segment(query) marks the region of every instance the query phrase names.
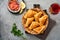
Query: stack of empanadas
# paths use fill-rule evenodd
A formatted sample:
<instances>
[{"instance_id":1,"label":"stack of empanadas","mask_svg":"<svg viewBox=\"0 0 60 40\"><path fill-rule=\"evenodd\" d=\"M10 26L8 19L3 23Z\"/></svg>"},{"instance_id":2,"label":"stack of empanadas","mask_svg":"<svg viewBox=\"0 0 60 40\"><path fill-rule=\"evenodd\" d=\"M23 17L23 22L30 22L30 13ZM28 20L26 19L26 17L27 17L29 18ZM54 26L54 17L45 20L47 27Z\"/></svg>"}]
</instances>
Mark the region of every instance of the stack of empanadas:
<instances>
[{"instance_id":1,"label":"stack of empanadas","mask_svg":"<svg viewBox=\"0 0 60 40\"><path fill-rule=\"evenodd\" d=\"M36 34L34 35L44 33L45 29L46 30L48 23L48 16L43 10L36 8L35 9L33 8L34 9L29 9L24 15L22 19L22 23L25 30L27 32L31 34ZM37 12L36 10L37 9Z\"/></svg>"}]
</instances>

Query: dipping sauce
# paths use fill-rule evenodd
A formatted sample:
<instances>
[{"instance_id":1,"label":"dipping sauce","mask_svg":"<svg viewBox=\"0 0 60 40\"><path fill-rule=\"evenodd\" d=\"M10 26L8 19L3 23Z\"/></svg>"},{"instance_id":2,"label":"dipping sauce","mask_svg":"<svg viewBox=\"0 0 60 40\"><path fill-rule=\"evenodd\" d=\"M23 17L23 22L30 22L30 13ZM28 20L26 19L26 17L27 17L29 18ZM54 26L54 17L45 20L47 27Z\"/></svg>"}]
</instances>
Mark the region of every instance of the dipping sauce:
<instances>
[{"instance_id":1,"label":"dipping sauce","mask_svg":"<svg viewBox=\"0 0 60 40\"><path fill-rule=\"evenodd\" d=\"M58 13L60 9L60 5L58 3L54 3L50 6L51 12L51 13L55 14L59 14Z\"/></svg>"},{"instance_id":2,"label":"dipping sauce","mask_svg":"<svg viewBox=\"0 0 60 40\"><path fill-rule=\"evenodd\" d=\"M19 4L15 1L10 1L8 5L11 10L16 11L19 9Z\"/></svg>"}]
</instances>

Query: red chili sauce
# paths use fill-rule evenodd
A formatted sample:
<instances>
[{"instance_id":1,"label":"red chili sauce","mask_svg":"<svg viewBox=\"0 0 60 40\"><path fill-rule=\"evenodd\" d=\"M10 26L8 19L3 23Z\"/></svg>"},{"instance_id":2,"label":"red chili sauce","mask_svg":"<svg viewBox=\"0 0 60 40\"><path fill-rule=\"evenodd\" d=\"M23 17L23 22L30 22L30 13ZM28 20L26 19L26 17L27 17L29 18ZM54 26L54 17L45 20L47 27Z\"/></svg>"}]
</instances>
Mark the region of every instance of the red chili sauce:
<instances>
[{"instance_id":1,"label":"red chili sauce","mask_svg":"<svg viewBox=\"0 0 60 40\"><path fill-rule=\"evenodd\" d=\"M58 13L60 9L59 4L55 3L54 3L50 6L52 7L52 11L55 13Z\"/></svg>"},{"instance_id":2,"label":"red chili sauce","mask_svg":"<svg viewBox=\"0 0 60 40\"><path fill-rule=\"evenodd\" d=\"M19 4L15 1L10 1L8 5L11 10L16 11L19 9Z\"/></svg>"}]
</instances>

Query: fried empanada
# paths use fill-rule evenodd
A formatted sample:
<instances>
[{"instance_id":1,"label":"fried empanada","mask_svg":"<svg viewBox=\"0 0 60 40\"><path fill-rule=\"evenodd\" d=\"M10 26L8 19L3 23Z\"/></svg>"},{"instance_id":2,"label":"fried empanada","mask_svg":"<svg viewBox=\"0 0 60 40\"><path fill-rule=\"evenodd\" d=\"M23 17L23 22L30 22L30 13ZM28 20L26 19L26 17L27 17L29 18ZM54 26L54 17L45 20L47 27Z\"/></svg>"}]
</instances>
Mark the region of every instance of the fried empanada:
<instances>
[{"instance_id":1,"label":"fried empanada","mask_svg":"<svg viewBox=\"0 0 60 40\"><path fill-rule=\"evenodd\" d=\"M30 18L27 18L26 25L24 26L28 27L28 25L30 25L34 19L34 17Z\"/></svg>"},{"instance_id":2,"label":"fried empanada","mask_svg":"<svg viewBox=\"0 0 60 40\"><path fill-rule=\"evenodd\" d=\"M38 33L41 33L45 28L44 24L43 26L40 26L34 29L32 29Z\"/></svg>"},{"instance_id":3,"label":"fried empanada","mask_svg":"<svg viewBox=\"0 0 60 40\"><path fill-rule=\"evenodd\" d=\"M39 21L39 17L43 16L42 15L42 12L40 12L34 15L35 21L39 22L37 21Z\"/></svg>"},{"instance_id":4,"label":"fried empanada","mask_svg":"<svg viewBox=\"0 0 60 40\"><path fill-rule=\"evenodd\" d=\"M29 29L33 29L38 26L39 26L39 23L37 22L32 22L29 28Z\"/></svg>"},{"instance_id":5,"label":"fried empanada","mask_svg":"<svg viewBox=\"0 0 60 40\"><path fill-rule=\"evenodd\" d=\"M24 17L25 18L29 18L34 16L34 14L38 13L34 11L30 9L30 10L27 11Z\"/></svg>"},{"instance_id":6,"label":"fried empanada","mask_svg":"<svg viewBox=\"0 0 60 40\"><path fill-rule=\"evenodd\" d=\"M46 15L42 16L40 19L39 17L40 26L42 26L45 22L48 17L49 16Z\"/></svg>"}]
</instances>

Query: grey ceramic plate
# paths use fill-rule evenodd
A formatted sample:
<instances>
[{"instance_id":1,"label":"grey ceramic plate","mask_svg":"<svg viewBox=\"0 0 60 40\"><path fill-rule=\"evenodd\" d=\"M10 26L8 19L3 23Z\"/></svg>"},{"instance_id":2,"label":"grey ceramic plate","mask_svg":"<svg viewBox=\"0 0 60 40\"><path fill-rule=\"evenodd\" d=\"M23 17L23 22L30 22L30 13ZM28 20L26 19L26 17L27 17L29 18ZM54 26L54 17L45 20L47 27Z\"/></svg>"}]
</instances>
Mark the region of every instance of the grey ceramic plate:
<instances>
[{"instance_id":1,"label":"grey ceramic plate","mask_svg":"<svg viewBox=\"0 0 60 40\"><path fill-rule=\"evenodd\" d=\"M33 4L40 4L40 5L43 10L46 9L50 18L49 20L50 20L48 28L49 26L49 28L43 36L42 35L38 36L30 35L31 34L26 34L23 28L21 21L22 21L22 17L24 13L20 15L16 15L11 13L7 10L7 4L8 0L0 0L0 40L24 40L20 37L14 36L14 35L10 33L10 32L12 28L12 24L15 22L17 25L19 30L20 29L24 34L24 36L26 36L28 40L42 40L40 39L45 40L60 40L60 13L56 15L53 15L48 12L49 7L52 3L56 2L60 4L60 0L25 0L25 1L27 5L28 10L29 8L33 8ZM18 0L20 1L22 0Z\"/></svg>"}]
</instances>

